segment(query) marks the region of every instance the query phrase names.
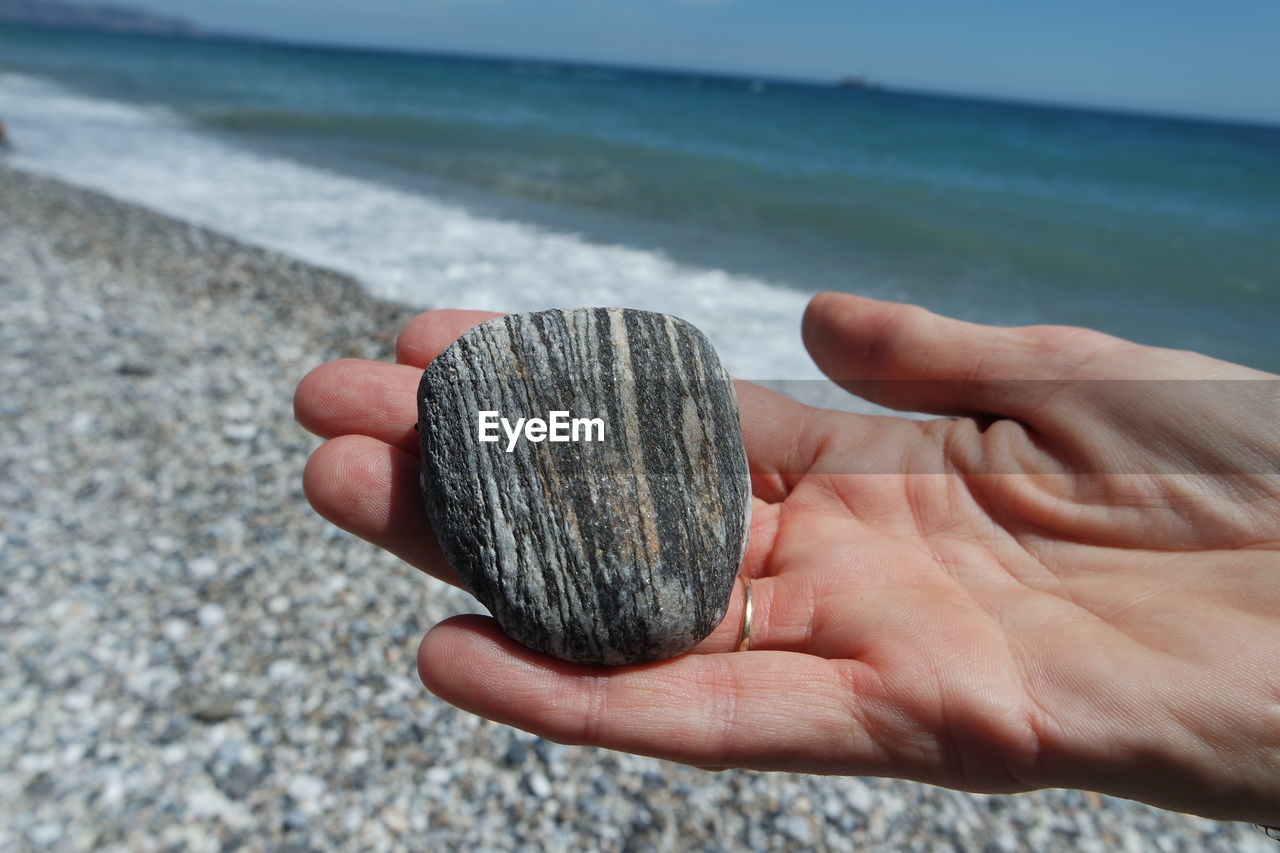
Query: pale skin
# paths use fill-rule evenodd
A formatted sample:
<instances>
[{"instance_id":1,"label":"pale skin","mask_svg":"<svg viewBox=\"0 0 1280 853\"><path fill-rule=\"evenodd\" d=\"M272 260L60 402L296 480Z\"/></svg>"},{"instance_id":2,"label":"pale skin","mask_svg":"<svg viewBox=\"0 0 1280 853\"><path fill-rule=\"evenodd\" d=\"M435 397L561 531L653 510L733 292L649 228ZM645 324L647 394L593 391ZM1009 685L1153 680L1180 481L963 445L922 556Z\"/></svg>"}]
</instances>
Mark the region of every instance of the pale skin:
<instances>
[{"instance_id":1,"label":"pale skin","mask_svg":"<svg viewBox=\"0 0 1280 853\"><path fill-rule=\"evenodd\" d=\"M1149 348L1083 329L1060 327L991 328L947 319L915 307L834 294L816 296L804 317L803 340L820 368L856 393L888 407L947 416L923 421L817 410L745 382L737 383L754 492L750 545L740 573L753 584L754 614L750 651L734 652L744 615L743 586L737 583L725 620L693 653L653 664L616 668L579 666L543 656L512 642L489 617L459 616L432 628L419 647L419 672L428 689L461 708L560 742L601 746L702 766L899 777L971 791L1010 792L1049 787L1083 788L1220 819L1280 824L1280 377L1183 351ZM412 319L399 337L396 365L358 360L331 361L303 379L294 402L299 422L327 440L312 456L305 471L305 493L320 515L439 578L458 583L431 535L418 489L415 391L422 369L463 331L495 314L436 310ZM1221 380L1198 383L1107 381L1188 379Z\"/></svg>"}]
</instances>

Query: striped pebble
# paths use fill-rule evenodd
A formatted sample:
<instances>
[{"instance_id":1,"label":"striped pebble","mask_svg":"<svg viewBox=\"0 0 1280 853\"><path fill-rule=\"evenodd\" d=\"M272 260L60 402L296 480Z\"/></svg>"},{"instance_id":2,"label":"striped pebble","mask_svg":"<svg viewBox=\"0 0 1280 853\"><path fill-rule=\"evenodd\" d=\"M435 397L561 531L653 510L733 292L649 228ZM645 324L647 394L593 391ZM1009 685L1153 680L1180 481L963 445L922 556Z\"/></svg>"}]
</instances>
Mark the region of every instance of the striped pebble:
<instances>
[{"instance_id":1,"label":"striped pebble","mask_svg":"<svg viewBox=\"0 0 1280 853\"><path fill-rule=\"evenodd\" d=\"M436 534L450 564L511 637L533 649L581 664L625 664L666 658L690 650L722 621L746 545L750 506L750 483L733 387L712 346L700 331L676 317L628 309L580 308L511 315L489 321L466 332L424 371L418 401L423 494Z\"/></svg>"}]
</instances>

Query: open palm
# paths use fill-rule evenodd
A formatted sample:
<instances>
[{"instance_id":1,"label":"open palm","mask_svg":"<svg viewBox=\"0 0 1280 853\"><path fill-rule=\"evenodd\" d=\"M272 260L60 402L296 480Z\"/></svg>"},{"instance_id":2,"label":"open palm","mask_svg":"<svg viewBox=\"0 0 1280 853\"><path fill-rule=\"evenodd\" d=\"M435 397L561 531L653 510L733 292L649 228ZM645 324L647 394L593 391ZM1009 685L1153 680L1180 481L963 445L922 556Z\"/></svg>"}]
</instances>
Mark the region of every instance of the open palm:
<instances>
[{"instance_id":1,"label":"open palm","mask_svg":"<svg viewBox=\"0 0 1280 853\"><path fill-rule=\"evenodd\" d=\"M584 667L545 657L513 643L487 617L459 617L434 628L421 645L420 670L427 687L460 707L566 742L594 744L696 764L903 777L977 791L1082 786L1216 817L1274 821L1280 806L1280 449L1276 377L1188 353L1142 347L1078 328L998 329L950 321L911 307L830 294L815 298L805 319L806 344L822 369L857 393L891 407L952 416L924 422L817 410L744 382L738 390L755 494L750 545L740 573L751 581L754 607L750 652L734 653L745 610L739 584L723 624L689 656L629 668ZM456 582L430 534L417 487L414 393L422 368L465 329L493 315L476 312L430 312L412 320L400 337L397 365L348 360L323 365L304 380L295 399L299 421L328 440L310 459L305 481L308 498L325 517L437 576Z\"/></svg>"}]
</instances>

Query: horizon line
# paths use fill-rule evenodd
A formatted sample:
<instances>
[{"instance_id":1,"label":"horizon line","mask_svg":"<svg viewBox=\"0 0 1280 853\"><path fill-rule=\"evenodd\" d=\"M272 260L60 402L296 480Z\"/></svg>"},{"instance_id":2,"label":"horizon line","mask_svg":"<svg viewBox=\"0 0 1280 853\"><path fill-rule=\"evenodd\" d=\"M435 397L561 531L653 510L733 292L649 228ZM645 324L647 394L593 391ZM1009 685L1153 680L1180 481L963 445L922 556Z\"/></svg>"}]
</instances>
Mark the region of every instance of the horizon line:
<instances>
[{"instance_id":1,"label":"horizon line","mask_svg":"<svg viewBox=\"0 0 1280 853\"><path fill-rule=\"evenodd\" d=\"M72 31L108 36L241 43L260 43L290 48L498 63L525 63L601 69L628 73L717 79L836 91L852 95L882 95L980 103L1026 109L1059 110L1142 120L1153 120L1189 124L1214 125L1272 132L1280 130L1280 117L1272 119L1234 115L1176 112L1153 108L1099 104L1068 100L1043 99L967 91L896 85L869 74L849 74L829 77L766 71L756 72L715 68L693 68L685 66L540 54L513 54L429 46L406 46L320 40L305 40L269 34L214 30L184 19L174 19L195 28L193 32L116 31L88 27L0 21L0 27ZM840 85L847 80L858 80L866 85L846 88Z\"/></svg>"}]
</instances>

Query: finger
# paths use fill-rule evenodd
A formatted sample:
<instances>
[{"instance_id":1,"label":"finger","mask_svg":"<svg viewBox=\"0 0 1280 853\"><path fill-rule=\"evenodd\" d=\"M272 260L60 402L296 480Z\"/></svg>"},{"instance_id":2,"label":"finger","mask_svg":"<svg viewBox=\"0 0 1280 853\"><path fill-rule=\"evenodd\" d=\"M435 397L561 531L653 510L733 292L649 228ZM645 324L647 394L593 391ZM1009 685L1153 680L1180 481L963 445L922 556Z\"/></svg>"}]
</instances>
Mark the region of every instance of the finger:
<instances>
[{"instance_id":1,"label":"finger","mask_svg":"<svg viewBox=\"0 0 1280 853\"><path fill-rule=\"evenodd\" d=\"M306 376L299 385L294 398L295 416L304 427L325 438L348 434L366 435L410 451L417 443L412 427L416 419L416 391L422 369L462 333L477 323L500 315L489 312L444 310L423 313L410 320L402 331L397 342L398 366L354 359L340 360L321 365Z\"/></svg>"},{"instance_id":2,"label":"finger","mask_svg":"<svg viewBox=\"0 0 1280 853\"><path fill-rule=\"evenodd\" d=\"M698 644L691 652L701 654L731 652L739 649L746 634L746 649L816 652L812 645L815 616L820 612L827 590L822 581L823 573L795 573L772 576L771 556L776 556L776 541L782 509L780 505L766 502L757 497L753 499L748 545L723 618L711 634ZM748 627L747 585L750 584L750 623Z\"/></svg>"},{"instance_id":3,"label":"finger","mask_svg":"<svg viewBox=\"0 0 1280 853\"><path fill-rule=\"evenodd\" d=\"M780 541L776 538L781 506L756 501L748 550L721 623L691 651L700 655L738 651L745 631L747 638L744 650L791 651L831 658L849 657L880 639L891 637L907 646L919 639L919 629L900 638L895 620L903 601L915 594L903 591L903 585L927 590L926 596L938 595L938 581L929 574L937 568L932 559L922 561L917 550L868 536L852 536L843 523L837 532L824 533L818 524L809 536ZM783 573L773 573L779 561L792 569ZM750 617L748 621L747 584L750 588Z\"/></svg>"},{"instance_id":4,"label":"finger","mask_svg":"<svg viewBox=\"0 0 1280 853\"><path fill-rule=\"evenodd\" d=\"M498 313L485 311L446 309L425 312L414 317L404 326L397 340L396 353L397 362L422 369L467 330L480 323L503 315Z\"/></svg>"},{"instance_id":5,"label":"finger","mask_svg":"<svg viewBox=\"0 0 1280 853\"><path fill-rule=\"evenodd\" d=\"M1132 346L1118 339L1086 329L1043 326L1019 328L992 327L945 318L917 306L877 301L847 294L823 293L811 299L803 320L803 339L816 363L830 377L858 395L891 408L951 415L997 415L1024 418L1056 390L1055 382L1079 377L1080 368L1110 349Z\"/></svg>"},{"instance_id":6,"label":"finger","mask_svg":"<svg viewBox=\"0 0 1280 853\"><path fill-rule=\"evenodd\" d=\"M295 418L308 430L324 438L350 434L367 436L412 453L417 453L417 434L412 427L416 421L416 391L422 371L415 367L354 359L344 359L324 364L314 369L300 382L294 397Z\"/></svg>"},{"instance_id":7,"label":"finger","mask_svg":"<svg viewBox=\"0 0 1280 853\"><path fill-rule=\"evenodd\" d=\"M746 650L790 651L816 653L813 643L814 616L822 604L813 598L817 593L809 579L802 574L749 578L744 565L743 575L735 582L725 616L713 632L691 651L695 654L713 654ZM750 583L750 621L747 612L747 583Z\"/></svg>"},{"instance_id":8,"label":"finger","mask_svg":"<svg viewBox=\"0 0 1280 853\"><path fill-rule=\"evenodd\" d=\"M468 711L566 743L589 744L703 766L855 773L882 770L875 741L870 737L857 710L859 685L877 678L865 664L783 652L683 656L654 664L612 668L575 665L532 652L504 635L491 618L463 616L447 620L429 631L419 650L419 671L425 685L436 695Z\"/></svg>"},{"instance_id":9,"label":"finger","mask_svg":"<svg viewBox=\"0 0 1280 853\"><path fill-rule=\"evenodd\" d=\"M348 435L330 440L315 451L308 461L303 478L304 493L319 514L336 525L394 554L410 564L452 584L459 585L459 580L444 558L427 517L418 485L419 467L416 457L368 436Z\"/></svg>"}]
</instances>

